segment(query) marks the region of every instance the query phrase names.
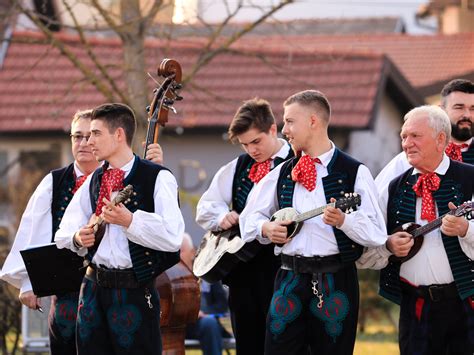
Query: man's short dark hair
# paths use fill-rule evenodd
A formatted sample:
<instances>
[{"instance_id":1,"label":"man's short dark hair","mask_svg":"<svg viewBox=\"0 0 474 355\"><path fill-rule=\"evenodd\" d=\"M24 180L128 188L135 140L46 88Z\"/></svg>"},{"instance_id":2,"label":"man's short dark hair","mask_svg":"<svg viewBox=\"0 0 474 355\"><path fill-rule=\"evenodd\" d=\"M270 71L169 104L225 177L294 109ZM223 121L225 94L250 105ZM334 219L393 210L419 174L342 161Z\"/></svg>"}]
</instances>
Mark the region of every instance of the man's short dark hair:
<instances>
[{"instance_id":1,"label":"man's short dark hair","mask_svg":"<svg viewBox=\"0 0 474 355\"><path fill-rule=\"evenodd\" d=\"M446 97L453 92L461 92L469 94L474 94L474 83L468 80L464 79L454 79L447 83L443 88L441 92L441 102L443 106L445 105L446 101Z\"/></svg>"},{"instance_id":2,"label":"man's short dark hair","mask_svg":"<svg viewBox=\"0 0 474 355\"><path fill-rule=\"evenodd\" d=\"M228 132L229 138L231 141L235 141L238 135L245 133L251 129L256 128L262 132L268 133L272 125L275 124L275 119L269 102L263 99L257 98L245 101L238 109L230 125Z\"/></svg>"},{"instance_id":3,"label":"man's short dark hair","mask_svg":"<svg viewBox=\"0 0 474 355\"><path fill-rule=\"evenodd\" d=\"M284 107L292 104L297 103L303 106L312 107L324 121L329 122L330 117L331 113L331 108L328 100L326 96L322 92L315 90L305 90L292 95L283 103Z\"/></svg>"},{"instance_id":4,"label":"man's short dark hair","mask_svg":"<svg viewBox=\"0 0 474 355\"><path fill-rule=\"evenodd\" d=\"M128 106L124 104L118 103L107 103L99 106L93 109L91 117L91 121L97 119L102 120L106 123L108 128L110 132L114 132L120 127L124 129L128 146L132 147L131 146L136 127L136 121L134 113L132 109Z\"/></svg>"}]
</instances>

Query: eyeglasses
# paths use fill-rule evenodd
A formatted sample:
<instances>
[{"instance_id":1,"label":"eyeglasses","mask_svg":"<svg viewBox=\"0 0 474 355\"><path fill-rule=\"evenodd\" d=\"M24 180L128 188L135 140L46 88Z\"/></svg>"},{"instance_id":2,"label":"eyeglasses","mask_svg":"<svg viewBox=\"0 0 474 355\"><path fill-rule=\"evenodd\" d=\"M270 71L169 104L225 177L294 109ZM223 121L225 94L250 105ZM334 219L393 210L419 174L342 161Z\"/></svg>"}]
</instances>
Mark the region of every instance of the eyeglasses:
<instances>
[{"instance_id":1,"label":"eyeglasses","mask_svg":"<svg viewBox=\"0 0 474 355\"><path fill-rule=\"evenodd\" d=\"M81 142L85 139L87 143L88 139L89 141L90 135L74 134L69 135L71 136L72 140L76 143Z\"/></svg>"}]
</instances>

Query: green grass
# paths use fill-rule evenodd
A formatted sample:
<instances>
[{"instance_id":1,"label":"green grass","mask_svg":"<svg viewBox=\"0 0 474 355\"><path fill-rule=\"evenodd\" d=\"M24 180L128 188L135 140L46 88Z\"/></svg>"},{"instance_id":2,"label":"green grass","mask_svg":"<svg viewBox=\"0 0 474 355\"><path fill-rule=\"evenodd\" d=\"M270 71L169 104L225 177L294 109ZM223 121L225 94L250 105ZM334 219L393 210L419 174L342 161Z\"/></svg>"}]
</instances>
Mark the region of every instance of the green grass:
<instances>
[{"instance_id":1,"label":"green grass","mask_svg":"<svg viewBox=\"0 0 474 355\"><path fill-rule=\"evenodd\" d=\"M364 333L358 332L354 351L354 355L397 355L399 354L397 329L392 325L377 321L370 320ZM201 350L186 350L186 355L202 355ZM235 350L231 350L229 354L236 355Z\"/></svg>"}]
</instances>

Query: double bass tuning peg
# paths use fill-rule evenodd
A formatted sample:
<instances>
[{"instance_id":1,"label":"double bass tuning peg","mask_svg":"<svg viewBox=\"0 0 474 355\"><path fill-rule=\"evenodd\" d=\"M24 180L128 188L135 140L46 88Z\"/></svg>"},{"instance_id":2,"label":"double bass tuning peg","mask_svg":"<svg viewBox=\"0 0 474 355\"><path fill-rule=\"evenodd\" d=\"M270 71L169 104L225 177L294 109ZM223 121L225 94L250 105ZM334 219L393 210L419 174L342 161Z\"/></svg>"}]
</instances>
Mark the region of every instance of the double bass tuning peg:
<instances>
[{"instance_id":1,"label":"double bass tuning peg","mask_svg":"<svg viewBox=\"0 0 474 355\"><path fill-rule=\"evenodd\" d=\"M177 114L177 110L172 106L165 105L165 107L169 110L170 110L175 114Z\"/></svg>"},{"instance_id":2,"label":"double bass tuning peg","mask_svg":"<svg viewBox=\"0 0 474 355\"><path fill-rule=\"evenodd\" d=\"M170 98L166 97L163 100L164 105L168 106L172 106L174 102L174 100Z\"/></svg>"}]
</instances>

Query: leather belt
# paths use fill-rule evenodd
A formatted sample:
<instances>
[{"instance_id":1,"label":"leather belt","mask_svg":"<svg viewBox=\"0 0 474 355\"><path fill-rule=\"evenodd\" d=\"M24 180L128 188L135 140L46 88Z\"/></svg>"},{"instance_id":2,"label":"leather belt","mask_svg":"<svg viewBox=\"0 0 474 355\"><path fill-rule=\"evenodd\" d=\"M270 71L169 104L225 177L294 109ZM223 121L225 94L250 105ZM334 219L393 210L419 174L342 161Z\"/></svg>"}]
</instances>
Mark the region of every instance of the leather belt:
<instances>
[{"instance_id":1,"label":"leather belt","mask_svg":"<svg viewBox=\"0 0 474 355\"><path fill-rule=\"evenodd\" d=\"M403 291L416 296L426 299L430 299L434 302L446 301L447 300L459 298L458 290L454 282L449 284L435 284L427 286L413 286L407 283L402 281L402 287Z\"/></svg>"},{"instance_id":2,"label":"leather belt","mask_svg":"<svg viewBox=\"0 0 474 355\"><path fill-rule=\"evenodd\" d=\"M306 257L299 255L293 256L281 254L282 269L295 271L293 272L298 273L307 273L311 274L322 273L334 273L340 270L344 267L344 263L340 259L339 255L326 256L322 257L318 256L312 257Z\"/></svg>"},{"instance_id":3,"label":"leather belt","mask_svg":"<svg viewBox=\"0 0 474 355\"><path fill-rule=\"evenodd\" d=\"M100 286L106 288L118 288L116 289L125 288L129 289L138 288L141 286L137 280L133 269L110 269L99 267L95 265L88 265L86 272L85 277L90 280L97 283Z\"/></svg>"}]
</instances>

